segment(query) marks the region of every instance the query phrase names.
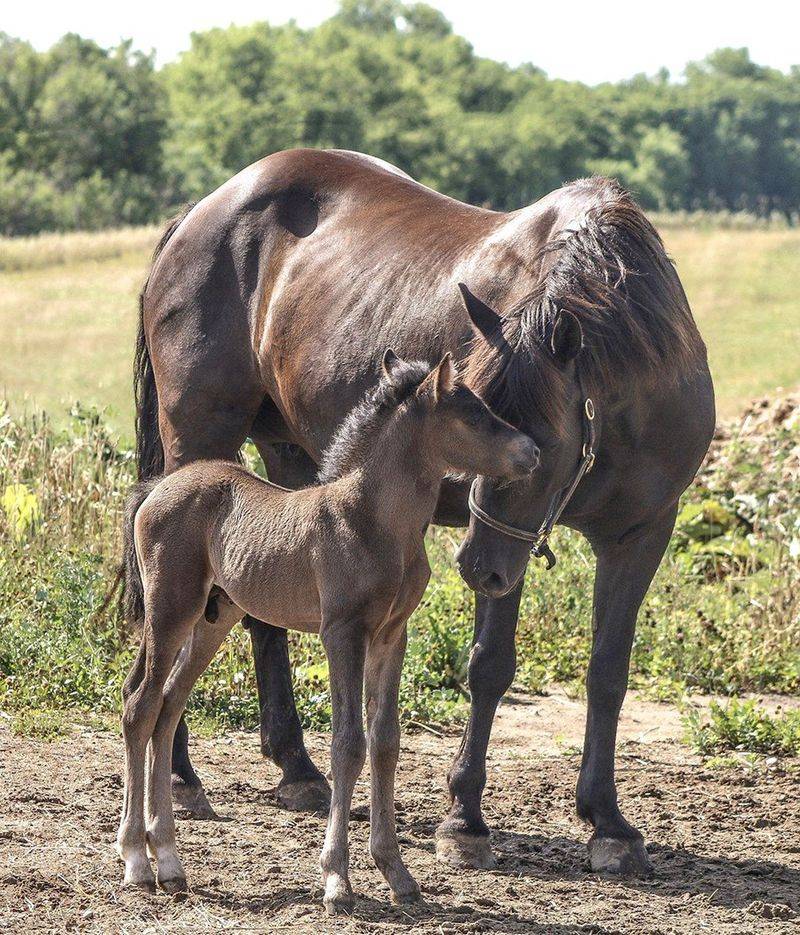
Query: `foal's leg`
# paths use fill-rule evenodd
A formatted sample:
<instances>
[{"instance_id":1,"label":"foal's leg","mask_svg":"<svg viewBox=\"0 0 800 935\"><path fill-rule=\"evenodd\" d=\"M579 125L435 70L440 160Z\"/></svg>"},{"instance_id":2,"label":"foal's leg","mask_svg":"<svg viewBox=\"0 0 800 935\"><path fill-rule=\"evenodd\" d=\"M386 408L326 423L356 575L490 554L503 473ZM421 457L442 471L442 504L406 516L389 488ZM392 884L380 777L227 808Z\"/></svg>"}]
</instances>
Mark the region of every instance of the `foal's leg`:
<instances>
[{"instance_id":1,"label":"foal's leg","mask_svg":"<svg viewBox=\"0 0 800 935\"><path fill-rule=\"evenodd\" d=\"M330 804L331 792L327 781L311 759L304 744L303 733L294 698L286 630L246 616L243 623L250 633L256 676L259 703L261 751L281 769L282 777L276 791L279 802L287 809L294 810L327 812ZM252 434L271 481L293 489L314 485L317 467L307 454L297 446L285 444L272 444L260 437L255 426Z\"/></svg>"},{"instance_id":2,"label":"foal's leg","mask_svg":"<svg viewBox=\"0 0 800 935\"><path fill-rule=\"evenodd\" d=\"M159 407L158 422L164 453L164 473L168 474L195 460L223 459L234 460L246 438L263 395L246 355L237 361L219 354L211 335L206 334L203 342L192 341L180 349L181 367L173 374L170 362L175 350L174 342L154 355L154 368L159 389ZM190 761L188 728L182 716L173 740L172 763L172 792L174 801L193 817L200 819L217 819L216 814L207 799L200 780ZM213 321L218 328L226 327L215 314ZM193 374L191 380L183 380L187 373ZM229 342L232 334L225 332Z\"/></svg>"},{"instance_id":3,"label":"foal's leg","mask_svg":"<svg viewBox=\"0 0 800 935\"><path fill-rule=\"evenodd\" d=\"M124 885L133 885L154 891L155 881L147 855L144 838L144 756L138 757L138 747L134 747L134 737L130 729L126 734L123 717L123 733L125 745L125 762L123 776L124 785L122 813L117 838L117 850L125 865ZM147 657L144 638L142 638L136 658L123 686L123 710L127 710L130 697L139 687L144 677Z\"/></svg>"},{"instance_id":4,"label":"foal's leg","mask_svg":"<svg viewBox=\"0 0 800 935\"><path fill-rule=\"evenodd\" d=\"M504 597L492 599L476 594L475 625L468 674L471 702L469 718L458 752L448 775L448 781L451 803L449 814L436 830L437 859L452 866L490 870L495 866L489 840L489 829L481 815L481 799L486 780L486 755L492 724L499 700L512 683L516 665L515 636L522 585L521 581L514 590Z\"/></svg>"},{"instance_id":5,"label":"foal's leg","mask_svg":"<svg viewBox=\"0 0 800 935\"><path fill-rule=\"evenodd\" d=\"M406 628L404 624L400 633L392 634L392 641L386 642L379 638L368 645L365 680L371 780L370 831L370 853L390 887L393 900L400 903L412 902L420 897L419 887L402 860L397 842L394 797L395 778L400 742L398 707L399 684L406 645Z\"/></svg>"},{"instance_id":6,"label":"foal's leg","mask_svg":"<svg viewBox=\"0 0 800 935\"><path fill-rule=\"evenodd\" d=\"M330 915L350 911L355 903L349 877L348 827L353 789L364 764L366 749L362 718L365 639L362 624L350 621L337 621L323 627L321 634L329 665L332 706L331 768L333 779L332 797L328 824L320 862L325 890L323 903Z\"/></svg>"},{"instance_id":7,"label":"foal's leg","mask_svg":"<svg viewBox=\"0 0 800 935\"><path fill-rule=\"evenodd\" d=\"M165 686L163 704L153 734L149 802L150 814L147 831L148 844L157 862L157 877L159 885L169 893L186 890L185 872L176 850L175 827L171 793L171 749L175 730L193 686L208 666L227 635L241 616L241 610L220 600L220 617L212 624L201 618L195 626L192 636L184 646Z\"/></svg>"},{"instance_id":8,"label":"foal's leg","mask_svg":"<svg viewBox=\"0 0 800 935\"><path fill-rule=\"evenodd\" d=\"M147 746L161 710L163 688L171 669L177 652L190 629L191 623L166 630L160 638L155 636L152 617L147 615L144 624L144 670L138 685L131 689L125 702L122 723L125 746L125 788L122 815L117 837L117 850L125 865L124 884L152 889L154 883L146 849L144 809L145 767ZM141 651L130 677L132 681L141 671Z\"/></svg>"},{"instance_id":9,"label":"foal's leg","mask_svg":"<svg viewBox=\"0 0 800 935\"><path fill-rule=\"evenodd\" d=\"M638 610L668 544L675 518L674 509L635 539L621 545L616 542L593 542L597 563L594 594L593 643L587 679L588 712L582 762L577 791L577 813L592 824L595 830L589 843L590 864L593 870L624 874L645 875L653 871L640 833L625 820L618 807L614 775L614 758L618 716L626 693L630 655Z\"/></svg>"}]
</instances>

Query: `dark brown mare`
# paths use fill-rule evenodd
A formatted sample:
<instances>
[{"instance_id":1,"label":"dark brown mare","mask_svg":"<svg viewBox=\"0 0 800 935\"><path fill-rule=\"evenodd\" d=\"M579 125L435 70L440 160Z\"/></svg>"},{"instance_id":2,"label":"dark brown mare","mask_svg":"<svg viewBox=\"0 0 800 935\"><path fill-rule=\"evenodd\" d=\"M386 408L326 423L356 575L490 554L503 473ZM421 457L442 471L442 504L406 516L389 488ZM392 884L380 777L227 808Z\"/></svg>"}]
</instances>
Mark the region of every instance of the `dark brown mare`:
<instances>
[{"instance_id":1,"label":"dark brown mare","mask_svg":"<svg viewBox=\"0 0 800 935\"><path fill-rule=\"evenodd\" d=\"M495 709L516 671L514 640L522 582L532 543L517 536L535 532L577 475L587 432L586 396L594 401L593 444L597 461L576 487L559 520L586 535L596 556L587 728L577 792L577 812L595 828L588 847L593 869L642 874L651 869L640 833L625 820L618 806L614 777L614 748L637 612L672 533L678 499L704 457L714 426L714 396L705 353L680 283L656 232L628 195L607 179L571 183L523 210L505 214L469 206L440 195L375 159L347 152L296 150L275 154L247 168L178 219L163 236L144 290L137 361L139 466L143 478L199 458L233 458L246 437L252 437L273 480L288 487L312 483L320 458L344 416L372 383L383 347L391 345L404 357L435 362L448 350L460 361L468 382L495 410L535 439L542 452L541 468L529 479L502 486L480 478L474 489L474 508L493 524L468 514L468 482L442 484L434 522L470 526L457 558L463 576L477 593L474 644L468 673L472 707L462 744L448 777L452 808L436 833L440 858L456 865L491 867L488 829L481 814L486 752ZM250 620L262 717L262 749L284 771L279 793L288 807L310 807L328 795L327 785L305 751L293 698L285 631ZM173 748L174 795L200 813L206 807L202 787L189 761L187 729L181 724ZM456 283L469 283L464 300L482 336L476 340L461 307Z\"/></svg>"}]
</instances>

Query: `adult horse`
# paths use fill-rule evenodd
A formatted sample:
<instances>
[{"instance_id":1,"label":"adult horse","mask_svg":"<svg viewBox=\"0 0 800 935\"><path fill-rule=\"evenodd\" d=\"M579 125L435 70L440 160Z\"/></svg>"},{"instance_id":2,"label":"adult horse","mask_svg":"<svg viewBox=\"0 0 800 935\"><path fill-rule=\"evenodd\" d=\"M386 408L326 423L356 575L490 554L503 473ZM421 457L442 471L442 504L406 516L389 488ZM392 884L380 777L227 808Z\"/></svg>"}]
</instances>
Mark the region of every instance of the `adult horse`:
<instances>
[{"instance_id":1,"label":"adult horse","mask_svg":"<svg viewBox=\"0 0 800 935\"><path fill-rule=\"evenodd\" d=\"M477 592L474 643L469 666L471 712L459 752L448 776L452 808L436 833L439 857L455 865L491 867L489 832L481 814L486 749L497 704L515 672L514 638L524 571L531 551L547 555L546 533L556 519L586 535L597 557L586 735L577 794L577 812L595 828L588 846L593 869L646 874L650 866L640 833L625 820L618 806L614 777L614 748L637 612L672 533L678 497L691 480L707 449L714 425L713 393L705 351L677 276L657 233L627 194L608 179L583 180L559 189L528 208L506 214L465 205L426 188L391 166L366 156L340 151L291 150L270 156L244 170L174 222L161 240L142 297L137 362L138 455L142 478L199 458L233 458L248 435L254 441L273 480L287 487L313 482L318 461L343 418L370 385L386 346L409 358L435 362L450 350L474 387L498 412L535 439L543 455L533 478L502 487L483 479L443 483L435 522L470 527L457 559L464 579ZM328 794L327 784L306 753L293 699L285 631L250 620L261 712L262 749L284 771L278 793L289 807L312 807ZM173 746L174 793L198 812L208 807L190 761L185 725Z\"/></svg>"}]
</instances>

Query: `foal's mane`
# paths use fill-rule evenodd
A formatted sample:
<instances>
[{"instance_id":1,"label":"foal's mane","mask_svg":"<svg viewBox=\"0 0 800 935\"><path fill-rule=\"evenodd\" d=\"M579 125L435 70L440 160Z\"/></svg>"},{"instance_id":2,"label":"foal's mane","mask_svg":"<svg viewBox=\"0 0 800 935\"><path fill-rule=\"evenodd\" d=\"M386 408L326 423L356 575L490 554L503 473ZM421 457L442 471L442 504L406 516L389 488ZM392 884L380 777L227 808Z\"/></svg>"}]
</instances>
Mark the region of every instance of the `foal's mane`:
<instances>
[{"instance_id":1,"label":"foal's mane","mask_svg":"<svg viewBox=\"0 0 800 935\"><path fill-rule=\"evenodd\" d=\"M427 363L420 361L403 361L395 364L391 383L384 374L376 387L368 391L364 398L347 415L323 455L318 476L319 483L328 483L345 475L366 461L384 427L398 407L412 396L433 368Z\"/></svg>"},{"instance_id":2,"label":"foal's mane","mask_svg":"<svg viewBox=\"0 0 800 935\"><path fill-rule=\"evenodd\" d=\"M585 197L590 206L538 252L534 259L543 272L538 284L503 320L502 339L492 343L476 338L467 361L467 380L497 412L518 426L531 410L538 411L558 432L562 429L566 396L563 375L547 350L557 312L562 308L574 314L581 323L585 342L577 364L588 385L615 390L632 380L669 380L697 369L704 359L705 348L694 323L683 289L658 233L629 194L611 179L593 178L572 182L563 191L572 198Z\"/></svg>"}]
</instances>

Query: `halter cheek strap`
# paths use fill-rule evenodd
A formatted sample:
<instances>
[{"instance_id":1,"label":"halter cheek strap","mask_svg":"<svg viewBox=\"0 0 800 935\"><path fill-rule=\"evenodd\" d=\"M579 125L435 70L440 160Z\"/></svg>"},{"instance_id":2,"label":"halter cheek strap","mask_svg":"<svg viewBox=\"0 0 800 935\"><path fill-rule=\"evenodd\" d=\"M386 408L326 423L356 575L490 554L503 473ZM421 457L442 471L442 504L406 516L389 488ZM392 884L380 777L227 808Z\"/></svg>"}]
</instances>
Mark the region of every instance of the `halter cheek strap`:
<instances>
[{"instance_id":1,"label":"halter cheek strap","mask_svg":"<svg viewBox=\"0 0 800 935\"><path fill-rule=\"evenodd\" d=\"M531 544L530 552L535 558L545 557L548 570L555 566L556 559L548 544L549 536L574 494L582 478L591 471L595 461L595 410L593 402L589 396L585 396L583 406L583 443L581 459L570 482L554 494L540 527L534 532L510 525L493 517L478 505L476 497L477 477L469 488L468 507L471 514L486 525L508 536Z\"/></svg>"}]
</instances>

